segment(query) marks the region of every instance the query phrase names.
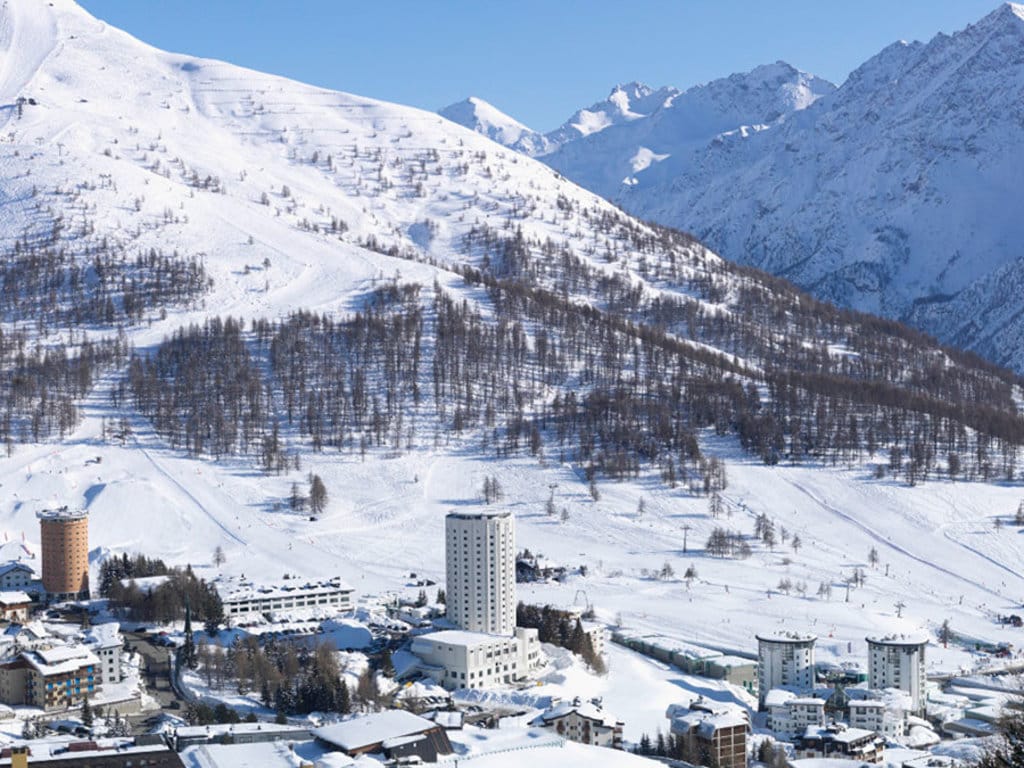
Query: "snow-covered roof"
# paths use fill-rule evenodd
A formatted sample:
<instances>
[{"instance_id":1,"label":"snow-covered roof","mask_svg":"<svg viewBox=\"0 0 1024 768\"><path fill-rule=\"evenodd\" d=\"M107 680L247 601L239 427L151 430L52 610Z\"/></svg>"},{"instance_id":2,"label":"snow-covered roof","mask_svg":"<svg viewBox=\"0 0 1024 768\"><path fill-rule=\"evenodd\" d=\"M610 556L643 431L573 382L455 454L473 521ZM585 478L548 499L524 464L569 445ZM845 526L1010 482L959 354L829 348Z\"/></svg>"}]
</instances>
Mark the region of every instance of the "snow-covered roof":
<instances>
[{"instance_id":1,"label":"snow-covered roof","mask_svg":"<svg viewBox=\"0 0 1024 768\"><path fill-rule=\"evenodd\" d=\"M928 644L930 640L930 636L925 632L914 632L905 634L897 633L881 636L872 636L866 637L866 641L870 644L880 645L903 646L915 646Z\"/></svg>"},{"instance_id":2,"label":"snow-covered roof","mask_svg":"<svg viewBox=\"0 0 1024 768\"><path fill-rule=\"evenodd\" d=\"M67 507L62 507L58 509L41 510L36 513L37 518L41 520L77 520L86 518L88 515L88 509L78 509L72 510Z\"/></svg>"},{"instance_id":3,"label":"snow-covered roof","mask_svg":"<svg viewBox=\"0 0 1024 768\"><path fill-rule=\"evenodd\" d=\"M0 576L6 575L6 574L16 570L22 570L30 574L34 573L33 568L25 563L20 561L10 561L0 565Z\"/></svg>"},{"instance_id":4,"label":"snow-covered roof","mask_svg":"<svg viewBox=\"0 0 1024 768\"><path fill-rule=\"evenodd\" d=\"M701 711L691 710L689 713L675 717L673 721L676 730L688 730L696 728L700 735L710 738L716 731L734 727L745 727L749 725L748 717L743 713L738 711L730 711L719 713L712 713Z\"/></svg>"},{"instance_id":5,"label":"snow-covered roof","mask_svg":"<svg viewBox=\"0 0 1024 768\"><path fill-rule=\"evenodd\" d=\"M457 519L477 519L500 518L510 517L512 513L509 509L481 508L470 511L451 510L446 517Z\"/></svg>"},{"instance_id":6,"label":"snow-covered roof","mask_svg":"<svg viewBox=\"0 0 1024 768\"><path fill-rule=\"evenodd\" d=\"M670 652L691 658L704 660L717 659L724 656L722 652L684 641L677 638L658 634L624 633L618 633L625 640L643 643L656 646Z\"/></svg>"},{"instance_id":7,"label":"snow-covered roof","mask_svg":"<svg viewBox=\"0 0 1024 768\"><path fill-rule=\"evenodd\" d=\"M238 734L268 732L272 733L293 734L298 737L309 732L308 728L293 725L260 722L254 723L217 724L188 726L181 726L175 729L175 736L186 739L201 736L217 736L225 734Z\"/></svg>"},{"instance_id":8,"label":"snow-covered roof","mask_svg":"<svg viewBox=\"0 0 1024 768\"><path fill-rule=\"evenodd\" d=\"M70 742L66 739L52 740L36 739L30 743L32 757L29 762L30 766L36 761L45 760L48 764L59 761L64 762L71 768L82 764L82 760L115 754L120 755L140 755L167 752L169 748L163 744L135 746L131 741L105 739L87 742L96 748L69 750L69 744L76 743L82 745L83 741ZM2 758L0 762L0 766L11 766L11 758Z\"/></svg>"},{"instance_id":9,"label":"snow-covered roof","mask_svg":"<svg viewBox=\"0 0 1024 768\"><path fill-rule=\"evenodd\" d=\"M614 727L618 722L616 718L605 711L600 704L592 700L586 701L577 699L570 701L560 702L548 708L536 719L535 724L546 723L560 719L574 713L581 717L598 722L607 727Z\"/></svg>"},{"instance_id":10,"label":"snow-covered roof","mask_svg":"<svg viewBox=\"0 0 1024 768\"><path fill-rule=\"evenodd\" d=\"M865 699L855 700L851 699L849 703L849 707L875 708L884 709L886 706L885 702L875 699Z\"/></svg>"},{"instance_id":11,"label":"snow-covered roof","mask_svg":"<svg viewBox=\"0 0 1024 768\"><path fill-rule=\"evenodd\" d=\"M50 648L24 652L21 656L39 672L45 676L72 673L87 665L99 665L99 659L89 650L81 646L57 646Z\"/></svg>"},{"instance_id":12,"label":"snow-covered roof","mask_svg":"<svg viewBox=\"0 0 1024 768\"><path fill-rule=\"evenodd\" d=\"M238 744L207 744L188 747L182 753L182 759L186 766L208 768L298 768L315 765L319 768L326 766L337 768L358 765L352 759L340 753L328 753L324 747L309 742L281 741ZM324 762L328 756L340 756L343 760ZM380 768L380 762L373 761L374 768Z\"/></svg>"},{"instance_id":13,"label":"snow-covered roof","mask_svg":"<svg viewBox=\"0 0 1024 768\"><path fill-rule=\"evenodd\" d=\"M804 739L812 739L819 738L836 742L850 744L868 738L878 736L874 732L865 729L850 727L837 727L831 726L808 726L804 734Z\"/></svg>"},{"instance_id":14,"label":"snow-covered roof","mask_svg":"<svg viewBox=\"0 0 1024 768\"><path fill-rule=\"evenodd\" d=\"M796 694L788 690L780 688L774 688L769 690L765 697L765 704L767 707L780 706L784 705L796 698Z\"/></svg>"},{"instance_id":15,"label":"snow-covered roof","mask_svg":"<svg viewBox=\"0 0 1024 768\"><path fill-rule=\"evenodd\" d=\"M0 605L9 606L26 604L32 602L31 598L23 591L0 591Z\"/></svg>"},{"instance_id":16,"label":"snow-covered roof","mask_svg":"<svg viewBox=\"0 0 1024 768\"><path fill-rule=\"evenodd\" d=\"M109 622L92 626L86 631L84 641L85 643L93 645L98 648L106 648L120 646L122 642L119 625L115 622Z\"/></svg>"},{"instance_id":17,"label":"snow-covered roof","mask_svg":"<svg viewBox=\"0 0 1024 768\"><path fill-rule=\"evenodd\" d=\"M817 636L812 634L804 633L799 633L795 632L784 632L764 634L757 634L756 638L758 641L787 644L797 644L812 643L817 640Z\"/></svg>"},{"instance_id":18,"label":"snow-covered roof","mask_svg":"<svg viewBox=\"0 0 1024 768\"><path fill-rule=\"evenodd\" d=\"M387 710L315 729L313 733L317 738L335 745L345 751L353 750L383 742L387 740L422 732L435 728L436 724L422 717L403 710Z\"/></svg>"},{"instance_id":19,"label":"snow-covered roof","mask_svg":"<svg viewBox=\"0 0 1024 768\"><path fill-rule=\"evenodd\" d=\"M748 666L757 666L757 660L735 655L723 655L714 657L709 659L712 664L719 666L737 667Z\"/></svg>"},{"instance_id":20,"label":"snow-covered roof","mask_svg":"<svg viewBox=\"0 0 1024 768\"><path fill-rule=\"evenodd\" d=\"M443 630L422 635L416 638L416 642L422 640L461 646L469 648L501 642L513 642L513 638L461 630Z\"/></svg>"},{"instance_id":21,"label":"snow-covered roof","mask_svg":"<svg viewBox=\"0 0 1024 768\"><path fill-rule=\"evenodd\" d=\"M462 728L464 721L464 712L457 710L452 711L444 710L435 710L425 713L424 717L447 729L458 728Z\"/></svg>"},{"instance_id":22,"label":"snow-covered roof","mask_svg":"<svg viewBox=\"0 0 1024 768\"><path fill-rule=\"evenodd\" d=\"M787 702L793 705L818 706L825 707L825 700L813 697L794 697Z\"/></svg>"},{"instance_id":23,"label":"snow-covered roof","mask_svg":"<svg viewBox=\"0 0 1024 768\"><path fill-rule=\"evenodd\" d=\"M290 581L277 585L262 585L249 581L231 578L215 579L214 584L223 602L240 602L250 600L262 600L306 594L334 593L340 591L355 591L338 576L327 580L303 582L299 580Z\"/></svg>"}]
</instances>

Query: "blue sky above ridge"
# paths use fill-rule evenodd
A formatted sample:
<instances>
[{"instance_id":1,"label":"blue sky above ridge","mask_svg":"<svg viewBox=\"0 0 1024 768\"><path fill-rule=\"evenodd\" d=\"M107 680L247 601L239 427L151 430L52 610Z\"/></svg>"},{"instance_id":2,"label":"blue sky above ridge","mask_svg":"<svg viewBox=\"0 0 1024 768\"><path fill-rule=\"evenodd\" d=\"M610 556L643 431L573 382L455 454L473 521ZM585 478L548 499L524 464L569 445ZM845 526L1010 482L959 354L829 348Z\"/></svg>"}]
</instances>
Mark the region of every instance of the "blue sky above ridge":
<instances>
[{"instance_id":1,"label":"blue sky above ridge","mask_svg":"<svg viewBox=\"0 0 1024 768\"><path fill-rule=\"evenodd\" d=\"M450 1L395 0L373 3L302 0L294 4L267 0L79 0L89 12L157 47L226 61L332 88L434 110L471 95L482 97L535 130L549 131L576 110L604 97L615 83L635 81L683 88L780 59L839 84L858 65L895 40L928 40L938 32L953 33L999 7L993 0L865 0L855 4L813 0L776 0L770 3L736 0L592 0L586 3L525 0L515 4Z\"/></svg>"}]
</instances>

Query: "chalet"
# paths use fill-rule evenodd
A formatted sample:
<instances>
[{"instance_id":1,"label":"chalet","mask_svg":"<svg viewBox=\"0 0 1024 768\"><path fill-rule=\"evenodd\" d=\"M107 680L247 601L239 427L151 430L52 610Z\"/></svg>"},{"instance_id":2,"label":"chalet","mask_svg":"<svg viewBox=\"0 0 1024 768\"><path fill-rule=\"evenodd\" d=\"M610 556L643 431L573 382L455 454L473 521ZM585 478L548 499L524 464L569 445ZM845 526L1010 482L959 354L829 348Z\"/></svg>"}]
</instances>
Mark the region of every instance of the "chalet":
<instances>
[{"instance_id":1,"label":"chalet","mask_svg":"<svg viewBox=\"0 0 1024 768\"><path fill-rule=\"evenodd\" d=\"M714 765L720 768L744 768L747 764L747 740L750 729L749 718L745 710L732 705L706 701L701 698L687 707L672 704L665 713L671 722L670 732L684 739L687 744L691 744L693 753L685 759L707 765Z\"/></svg>"},{"instance_id":2,"label":"chalet","mask_svg":"<svg viewBox=\"0 0 1024 768\"><path fill-rule=\"evenodd\" d=\"M424 762L437 762L439 756L451 755L453 751L446 732L442 726L409 712L401 710L386 710L314 729L313 734L318 742L330 749L343 752L351 757L366 754L382 754L389 760L417 757Z\"/></svg>"},{"instance_id":3,"label":"chalet","mask_svg":"<svg viewBox=\"0 0 1024 768\"><path fill-rule=\"evenodd\" d=\"M0 591L0 619L11 622L23 622L27 621L31 610L32 599L23 591Z\"/></svg>"},{"instance_id":4,"label":"chalet","mask_svg":"<svg viewBox=\"0 0 1024 768\"><path fill-rule=\"evenodd\" d=\"M878 763L882 761L885 740L875 732L834 723L824 727L810 727L794 742L796 758L828 758L854 760L864 763Z\"/></svg>"},{"instance_id":5,"label":"chalet","mask_svg":"<svg viewBox=\"0 0 1024 768\"><path fill-rule=\"evenodd\" d=\"M23 562L17 561L11 561L0 565L0 590L26 590L34 579L34 572L32 568Z\"/></svg>"},{"instance_id":6,"label":"chalet","mask_svg":"<svg viewBox=\"0 0 1024 768\"><path fill-rule=\"evenodd\" d=\"M551 729L567 740L590 745L622 749L622 741L623 723L604 711L600 699L595 699L585 702L576 697L573 701L556 703L540 714L530 725Z\"/></svg>"}]
</instances>

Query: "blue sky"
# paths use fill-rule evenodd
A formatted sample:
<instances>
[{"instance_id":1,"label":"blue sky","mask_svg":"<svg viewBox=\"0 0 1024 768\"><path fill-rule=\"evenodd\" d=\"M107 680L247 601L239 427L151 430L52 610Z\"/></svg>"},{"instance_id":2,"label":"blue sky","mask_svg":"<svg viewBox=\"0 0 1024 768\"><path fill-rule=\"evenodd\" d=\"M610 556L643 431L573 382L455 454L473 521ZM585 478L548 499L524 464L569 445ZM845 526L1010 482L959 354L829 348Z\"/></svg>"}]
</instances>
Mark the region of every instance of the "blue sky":
<instances>
[{"instance_id":1,"label":"blue sky","mask_svg":"<svg viewBox=\"0 0 1024 768\"><path fill-rule=\"evenodd\" d=\"M378 0L370 3L336 0L79 0L91 13L160 48L223 60L327 87L434 110L470 95L480 96L538 131L553 129L578 108L603 98L614 84L633 80L683 88L780 59L838 83L855 67L896 39L927 40L939 32L953 33L997 8L996 0L562 0L499 2L491 0Z\"/></svg>"}]
</instances>

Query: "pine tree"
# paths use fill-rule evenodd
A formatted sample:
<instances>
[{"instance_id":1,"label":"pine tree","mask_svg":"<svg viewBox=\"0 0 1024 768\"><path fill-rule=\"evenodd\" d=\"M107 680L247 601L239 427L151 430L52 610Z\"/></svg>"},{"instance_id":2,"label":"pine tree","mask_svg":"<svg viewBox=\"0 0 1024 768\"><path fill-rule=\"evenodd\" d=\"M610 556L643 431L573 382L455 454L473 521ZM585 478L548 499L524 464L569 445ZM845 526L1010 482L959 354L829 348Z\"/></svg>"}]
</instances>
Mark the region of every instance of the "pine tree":
<instances>
[{"instance_id":1,"label":"pine tree","mask_svg":"<svg viewBox=\"0 0 1024 768\"><path fill-rule=\"evenodd\" d=\"M328 499L327 491L325 486L319 475L313 474L310 477L309 504L311 512L316 515L322 514L326 506Z\"/></svg>"},{"instance_id":2,"label":"pine tree","mask_svg":"<svg viewBox=\"0 0 1024 768\"><path fill-rule=\"evenodd\" d=\"M342 678L336 692L336 698L335 709L340 714L348 714L352 711L351 696L346 679Z\"/></svg>"},{"instance_id":3,"label":"pine tree","mask_svg":"<svg viewBox=\"0 0 1024 768\"><path fill-rule=\"evenodd\" d=\"M191 605L186 597L185 608L184 643L181 655L181 662L190 669L196 669L198 665L198 656L196 649L192 627L191 618Z\"/></svg>"},{"instance_id":4,"label":"pine tree","mask_svg":"<svg viewBox=\"0 0 1024 768\"><path fill-rule=\"evenodd\" d=\"M81 710L81 719L83 724L87 729L91 729L94 723L94 714L87 695L83 700Z\"/></svg>"}]
</instances>

